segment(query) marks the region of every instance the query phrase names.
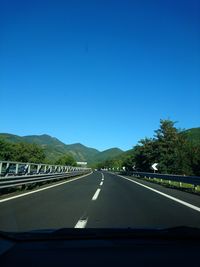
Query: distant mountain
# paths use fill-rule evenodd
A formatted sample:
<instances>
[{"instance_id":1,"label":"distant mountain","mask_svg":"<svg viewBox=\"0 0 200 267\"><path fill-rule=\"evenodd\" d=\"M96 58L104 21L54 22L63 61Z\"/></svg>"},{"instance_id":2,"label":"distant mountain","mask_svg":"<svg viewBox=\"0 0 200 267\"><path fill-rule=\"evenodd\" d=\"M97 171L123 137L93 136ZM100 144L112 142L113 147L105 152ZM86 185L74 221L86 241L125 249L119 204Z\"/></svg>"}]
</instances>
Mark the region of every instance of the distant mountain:
<instances>
[{"instance_id":1,"label":"distant mountain","mask_svg":"<svg viewBox=\"0 0 200 267\"><path fill-rule=\"evenodd\" d=\"M112 148L110 149L109 149L97 154L96 155L93 160L95 161L93 162L103 162L101 161L109 160L120 155L122 155L123 151L121 149L117 148Z\"/></svg>"},{"instance_id":2,"label":"distant mountain","mask_svg":"<svg viewBox=\"0 0 200 267\"><path fill-rule=\"evenodd\" d=\"M4 139L5 141L12 142L12 143L23 142L22 139L23 141L22 137L16 135L5 133L0 133L0 138Z\"/></svg>"},{"instance_id":3,"label":"distant mountain","mask_svg":"<svg viewBox=\"0 0 200 267\"><path fill-rule=\"evenodd\" d=\"M79 143L67 145L62 142L56 138L45 134L39 136L35 135L31 136L24 136L23 138L24 142L33 143L35 143L42 146L47 152L47 157L51 158L49 159L54 159L56 154L58 157L66 153L70 154L74 157L76 161L85 161L90 162L90 161L97 153L101 153L97 150L89 147L87 147Z\"/></svg>"},{"instance_id":4,"label":"distant mountain","mask_svg":"<svg viewBox=\"0 0 200 267\"><path fill-rule=\"evenodd\" d=\"M183 131L183 134L187 137L188 141L189 141L195 144L200 144L200 127L196 128L193 128Z\"/></svg>"},{"instance_id":5,"label":"distant mountain","mask_svg":"<svg viewBox=\"0 0 200 267\"><path fill-rule=\"evenodd\" d=\"M67 153L65 146L65 144L60 141L59 140L48 135L39 135L25 136L23 137L11 134L7 134L2 133L4 134L0 134L0 137L9 142L16 143L22 142L29 143L34 143L39 145L43 147L48 160L55 160L61 156L65 153Z\"/></svg>"},{"instance_id":6,"label":"distant mountain","mask_svg":"<svg viewBox=\"0 0 200 267\"><path fill-rule=\"evenodd\" d=\"M6 133L2 133L1 135L0 133L0 138L1 138L9 142L16 143L22 142L29 143L34 143L39 145L43 147L47 157L48 160L54 161L64 154L68 154L72 155L75 159L77 161L87 161L89 164L92 163L106 160L116 156L123 152L123 151L117 148L109 149L105 151L101 152L96 149L88 147L85 146L79 143L67 145L62 142L56 138L50 136L46 134L41 135L19 136L11 134Z\"/></svg>"},{"instance_id":7,"label":"distant mountain","mask_svg":"<svg viewBox=\"0 0 200 267\"><path fill-rule=\"evenodd\" d=\"M25 143L26 142L31 143L35 143L39 145L45 146L48 145L57 146L61 146L65 145L65 144L56 138L46 134L42 134L44 135L36 135L24 136L22 137Z\"/></svg>"}]
</instances>

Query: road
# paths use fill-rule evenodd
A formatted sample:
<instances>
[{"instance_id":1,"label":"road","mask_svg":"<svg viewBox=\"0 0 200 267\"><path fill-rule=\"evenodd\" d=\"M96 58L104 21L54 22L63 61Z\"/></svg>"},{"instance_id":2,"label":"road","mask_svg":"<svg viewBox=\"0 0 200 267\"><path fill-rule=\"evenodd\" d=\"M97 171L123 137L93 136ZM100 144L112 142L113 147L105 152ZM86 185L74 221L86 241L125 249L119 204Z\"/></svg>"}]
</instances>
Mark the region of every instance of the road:
<instances>
[{"instance_id":1,"label":"road","mask_svg":"<svg viewBox=\"0 0 200 267\"><path fill-rule=\"evenodd\" d=\"M0 230L7 231L26 231L42 229L75 228L116 228L121 227L125 228L129 227L136 228L159 228L181 226L185 226L200 227L200 197L196 195L172 189L167 188L131 177L126 177L104 172L95 172L89 175L55 185L47 186L41 190L34 190L26 194L19 194L14 198L5 198L0 200Z\"/></svg>"}]
</instances>

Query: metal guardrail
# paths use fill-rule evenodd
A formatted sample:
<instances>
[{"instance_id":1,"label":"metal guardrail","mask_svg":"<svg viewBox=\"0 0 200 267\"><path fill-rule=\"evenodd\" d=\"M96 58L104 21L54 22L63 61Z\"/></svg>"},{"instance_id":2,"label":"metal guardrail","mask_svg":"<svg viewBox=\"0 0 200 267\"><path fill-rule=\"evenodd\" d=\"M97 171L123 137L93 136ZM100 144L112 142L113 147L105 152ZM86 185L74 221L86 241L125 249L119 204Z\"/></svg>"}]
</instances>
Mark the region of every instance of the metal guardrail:
<instances>
[{"instance_id":1,"label":"metal guardrail","mask_svg":"<svg viewBox=\"0 0 200 267\"><path fill-rule=\"evenodd\" d=\"M198 176L189 176L179 175L163 174L153 173L143 172L139 172L132 171L128 172L121 172L121 173L125 174L123 175L134 176L138 178L156 178L165 180L174 181L181 183L186 183L191 184L195 186L196 186L200 185L200 177Z\"/></svg>"},{"instance_id":2,"label":"metal guardrail","mask_svg":"<svg viewBox=\"0 0 200 267\"><path fill-rule=\"evenodd\" d=\"M28 163L14 162L0 161L0 189L19 186L22 185L34 183L39 183L48 181L52 180L65 179L68 177L71 177L88 173L92 170L89 168L78 167L66 166L56 165L42 164Z\"/></svg>"}]
</instances>

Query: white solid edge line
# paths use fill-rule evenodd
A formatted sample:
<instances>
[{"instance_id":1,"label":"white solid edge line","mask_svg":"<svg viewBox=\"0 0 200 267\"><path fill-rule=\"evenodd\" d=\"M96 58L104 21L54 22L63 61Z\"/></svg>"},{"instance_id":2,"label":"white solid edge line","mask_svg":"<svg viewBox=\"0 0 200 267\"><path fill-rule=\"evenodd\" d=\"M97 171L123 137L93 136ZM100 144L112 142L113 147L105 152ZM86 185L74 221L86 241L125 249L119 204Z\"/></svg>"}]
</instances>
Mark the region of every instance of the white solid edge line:
<instances>
[{"instance_id":1,"label":"white solid edge line","mask_svg":"<svg viewBox=\"0 0 200 267\"><path fill-rule=\"evenodd\" d=\"M101 187L103 184L103 182L101 182L100 185Z\"/></svg>"},{"instance_id":2,"label":"white solid edge line","mask_svg":"<svg viewBox=\"0 0 200 267\"><path fill-rule=\"evenodd\" d=\"M77 223L74 228L85 228L88 220L88 218L83 220L81 218Z\"/></svg>"},{"instance_id":3,"label":"white solid edge line","mask_svg":"<svg viewBox=\"0 0 200 267\"><path fill-rule=\"evenodd\" d=\"M93 201L97 199L99 194L101 190L101 189L98 188L95 193L92 199Z\"/></svg>"},{"instance_id":4,"label":"white solid edge line","mask_svg":"<svg viewBox=\"0 0 200 267\"><path fill-rule=\"evenodd\" d=\"M163 196L172 200L181 204L190 208L199 212L200 212L200 207L198 207L187 202L181 200L177 198L171 196L167 194L161 192L148 186L147 186L135 181L120 175L118 175L118 176L127 180L134 183L139 185L150 190Z\"/></svg>"},{"instance_id":5,"label":"white solid edge line","mask_svg":"<svg viewBox=\"0 0 200 267\"><path fill-rule=\"evenodd\" d=\"M0 200L0 203L4 202L18 198L28 195L42 191L55 187L71 182L72 182L79 179L83 178L92 174L93 173L89 173L89 174L84 175L73 179L73 178L70 180L63 182L60 183L55 185L48 186L44 188L39 189L29 192L18 195L3 199Z\"/></svg>"}]
</instances>

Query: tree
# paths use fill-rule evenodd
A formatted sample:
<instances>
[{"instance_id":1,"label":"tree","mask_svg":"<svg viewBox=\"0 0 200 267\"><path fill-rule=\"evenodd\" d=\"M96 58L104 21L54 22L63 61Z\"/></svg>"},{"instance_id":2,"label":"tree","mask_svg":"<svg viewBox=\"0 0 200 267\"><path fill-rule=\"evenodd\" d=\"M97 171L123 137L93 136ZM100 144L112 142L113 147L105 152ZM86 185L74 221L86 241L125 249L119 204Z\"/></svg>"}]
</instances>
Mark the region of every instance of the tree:
<instances>
[{"instance_id":1,"label":"tree","mask_svg":"<svg viewBox=\"0 0 200 267\"><path fill-rule=\"evenodd\" d=\"M160 163L159 164L159 172L164 173L178 174L182 174L193 175L191 174L199 175L200 171L200 147L189 144L185 136L175 126L175 122L168 120L160 120L160 125L159 129L155 131L154 138L151 139L147 138L141 140L137 146L135 146L134 151L131 158L126 159L125 166L136 165L136 169L139 171L151 171L151 165L156 162Z\"/></svg>"},{"instance_id":2,"label":"tree","mask_svg":"<svg viewBox=\"0 0 200 267\"><path fill-rule=\"evenodd\" d=\"M35 144L19 143L18 142L15 146L15 159L16 161L25 162L38 163L42 163L45 161L45 157L46 157L43 149L39 146Z\"/></svg>"},{"instance_id":3,"label":"tree","mask_svg":"<svg viewBox=\"0 0 200 267\"><path fill-rule=\"evenodd\" d=\"M38 163L43 163L45 160L45 154L43 149L39 146L35 144L20 143L14 144L7 142L3 140L0 140L0 160L9 161L29 162Z\"/></svg>"},{"instance_id":4,"label":"tree","mask_svg":"<svg viewBox=\"0 0 200 267\"><path fill-rule=\"evenodd\" d=\"M155 141L152 139L145 138L144 140L143 138L135 148L134 159L133 157L132 162L134 162L136 166L136 170L141 171L150 171L151 169L152 162L156 161L155 160Z\"/></svg>"},{"instance_id":5,"label":"tree","mask_svg":"<svg viewBox=\"0 0 200 267\"><path fill-rule=\"evenodd\" d=\"M0 160L5 161L10 161L15 159L15 145L11 143L6 142L6 141L0 139Z\"/></svg>"},{"instance_id":6,"label":"tree","mask_svg":"<svg viewBox=\"0 0 200 267\"><path fill-rule=\"evenodd\" d=\"M191 175L195 175L200 176L200 145L196 145L191 143L187 143L186 150L186 155L188 162L188 164L190 168L190 173Z\"/></svg>"},{"instance_id":7,"label":"tree","mask_svg":"<svg viewBox=\"0 0 200 267\"><path fill-rule=\"evenodd\" d=\"M156 158L156 159L159 163L159 170L164 173L176 173L177 164L176 163L177 157L180 147L179 145L180 141L180 137L179 132L175 126L175 122L168 120L160 120L160 128L157 130L155 132L156 152L155 150Z\"/></svg>"},{"instance_id":8,"label":"tree","mask_svg":"<svg viewBox=\"0 0 200 267\"><path fill-rule=\"evenodd\" d=\"M56 160L55 164L58 165L74 166L77 166L77 164L75 160L71 155L65 154L66 155L62 156L57 160Z\"/></svg>"}]
</instances>

